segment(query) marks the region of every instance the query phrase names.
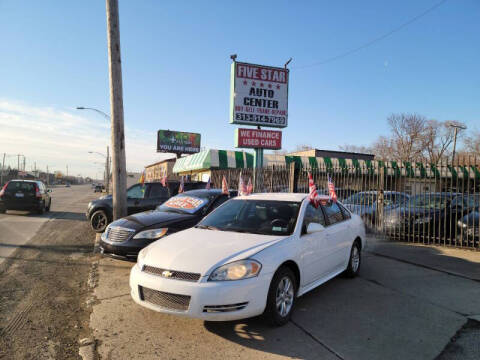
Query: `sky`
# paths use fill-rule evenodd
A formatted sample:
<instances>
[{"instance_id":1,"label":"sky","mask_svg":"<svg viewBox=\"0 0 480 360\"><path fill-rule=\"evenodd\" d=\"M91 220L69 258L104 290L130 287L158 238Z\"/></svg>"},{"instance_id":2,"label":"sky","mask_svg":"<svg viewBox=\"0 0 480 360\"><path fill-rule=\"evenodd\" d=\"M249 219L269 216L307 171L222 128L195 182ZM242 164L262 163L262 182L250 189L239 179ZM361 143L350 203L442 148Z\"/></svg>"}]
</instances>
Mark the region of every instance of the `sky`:
<instances>
[{"instance_id":1,"label":"sky","mask_svg":"<svg viewBox=\"0 0 480 360\"><path fill-rule=\"evenodd\" d=\"M368 43L395 29L437 4L441 0L393 1L371 0L360 1L190 1L120 0L120 23L126 141L127 171L141 171L144 166L169 156L156 152L156 130L163 129L202 133L202 148L234 149L234 125L229 124L230 54L238 54L238 61L281 67L291 56L289 94L289 126L283 130L283 149L290 150L301 144L334 150L345 144L369 145L380 135L389 134L386 119L392 113L418 113L437 120L457 120L465 123L469 129L480 129L480 74L478 70L480 23L480 2L476 0L447 0L429 13L390 35L360 50L329 62L325 61ZM77 106L92 107L110 113L105 5L103 0L66 1L0 0L0 156L7 152L6 165L16 166L18 153L25 155L27 171L33 168L65 171L68 164L70 175L101 176L103 157L88 151L104 153L109 142L109 124L101 115L87 110L76 110Z\"/></svg>"}]
</instances>

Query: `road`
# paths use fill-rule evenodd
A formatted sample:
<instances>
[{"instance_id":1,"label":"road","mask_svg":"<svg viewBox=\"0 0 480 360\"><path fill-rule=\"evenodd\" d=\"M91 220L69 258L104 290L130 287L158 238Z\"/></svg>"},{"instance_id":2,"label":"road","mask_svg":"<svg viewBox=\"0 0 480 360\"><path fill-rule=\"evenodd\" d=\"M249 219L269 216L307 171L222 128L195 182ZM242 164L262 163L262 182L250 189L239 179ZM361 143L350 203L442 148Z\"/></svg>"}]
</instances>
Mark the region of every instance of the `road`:
<instances>
[{"instance_id":1,"label":"road","mask_svg":"<svg viewBox=\"0 0 480 360\"><path fill-rule=\"evenodd\" d=\"M336 278L300 298L291 322L280 328L270 328L259 318L224 323L208 322L157 313L136 304L130 299L128 277L132 263L103 257L93 253L95 237L84 217L87 202L96 196L88 186L73 187L69 189L55 189L52 213L45 216L14 214L1 215L0 226L9 231L7 238L2 236L5 260L0 269L0 359L80 359L79 349L87 360L97 357L104 359L285 359L476 359L480 358L480 252L400 244L372 238L364 255L360 276L354 279ZM79 339L84 339L85 346L79 346ZM19 229L11 230L16 223Z\"/></svg>"},{"instance_id":2,"label":"road","mask_svg":"<svg viewBox=\"0 0 480 360\"><path fill-rule=\"evenodd\" d=\"M5 214L0 214L0 265L18 248L26 244L46 222L58 218L69 218L82 216L85 211L85 203L79 200L86 197L90 198L90 187L86 185L81 186L73 186L69 188L61 187L52 188L52 202L51 211L42 215L37 214L24 211L9 211Z\"/></svg>"}]
</instances>

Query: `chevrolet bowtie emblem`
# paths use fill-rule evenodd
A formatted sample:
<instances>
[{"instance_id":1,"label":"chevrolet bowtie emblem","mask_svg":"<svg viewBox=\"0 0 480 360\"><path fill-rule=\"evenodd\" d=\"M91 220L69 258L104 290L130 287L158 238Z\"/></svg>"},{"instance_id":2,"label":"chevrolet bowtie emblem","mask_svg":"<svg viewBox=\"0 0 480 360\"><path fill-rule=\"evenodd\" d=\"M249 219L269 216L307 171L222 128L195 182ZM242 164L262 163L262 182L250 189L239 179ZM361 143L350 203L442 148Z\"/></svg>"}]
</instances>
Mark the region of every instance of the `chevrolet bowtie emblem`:
<instances>
[{"instance_id":1,"label":"chevrolet bowtie emblem","mask_svg":"<svg viewBox=\"0 0 480 360\"><path fill-rule=\"evenodd\" d=\"M166 270L162 272L162 276L164 277L168 277L167 278L172 276L173 274L173 273L167 270Z\"/></svg>"}]
</instances>

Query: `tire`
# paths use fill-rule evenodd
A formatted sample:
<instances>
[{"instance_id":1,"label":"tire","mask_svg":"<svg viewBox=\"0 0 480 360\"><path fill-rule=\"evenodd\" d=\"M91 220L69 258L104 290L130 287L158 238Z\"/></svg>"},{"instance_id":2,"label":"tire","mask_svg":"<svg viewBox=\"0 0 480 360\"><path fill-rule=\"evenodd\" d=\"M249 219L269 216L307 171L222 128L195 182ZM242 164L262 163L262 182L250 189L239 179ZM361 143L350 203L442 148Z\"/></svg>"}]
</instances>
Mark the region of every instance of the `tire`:
<instances>
[{"instance_id":1,"label":"tire","mask_svg":"<svg viewBox=\"0 0 480 360\"><path fill-rule=\"evenodd\" d=\"M108 224L108 218L106 212L103 210L97 210L91 215L90 219L90 223L91 227L95 232L100 233L104 232L104 231Z\"/></svg>"},{"instance_id":2,"label":"tire","mask_svg":"<svg viewBox=\"0 0 480 360\"><path fill-rule=\"evenodd\" d=\"M2 214L6 213L6 209L0 209L0 214Z\"/></svg>"},{"instance_id":3,"label":"tire","mask_svg":"<svg viewBox=\"0 0 480 360\"><path fill-rule=\"evenodd\" d=\"M361 249L360 244L358 240L356 240L353 244L351 250L348 264L347 268L344 273L347 277L352 278L358 275L359 269L360 271L361 259Z\"/></svg>"},{"instance_id":4,"label":"tire","mask_svg":"<svg viewBox=\"0 0 480 360\"><path fill-rule=\"evenodd\" d=\"M40 209L37 210L37 213L41 215L44 214L46 209L45 204L43 201L42 204L40 208Z\"/></svg>"},{"instance_id":5,"label":"tire","mask_svg":"<svg viewBox=\"0 0 480 360\"><path fill-rule=\"evenodd\" d=\"M281 267L276 272L270 284L265 312L263 314L266 321L273 326L281 326L286 324L290 319L295 305L297 285L297 280L293 272L287 267ZM287 293L283 292L282 288L287 288ZM281 304L277 306L277 300Z\"/></svg>"},{"instance_id":6,"label":"tire","mask_svg":"<svg viewBox=\"0 0 480 360\"><path fill-rule=\"evenodd\" d=\"M49 212L51 207L51 199L47 208L46 206L46 211Z\"/></svg>"}]
</instances>

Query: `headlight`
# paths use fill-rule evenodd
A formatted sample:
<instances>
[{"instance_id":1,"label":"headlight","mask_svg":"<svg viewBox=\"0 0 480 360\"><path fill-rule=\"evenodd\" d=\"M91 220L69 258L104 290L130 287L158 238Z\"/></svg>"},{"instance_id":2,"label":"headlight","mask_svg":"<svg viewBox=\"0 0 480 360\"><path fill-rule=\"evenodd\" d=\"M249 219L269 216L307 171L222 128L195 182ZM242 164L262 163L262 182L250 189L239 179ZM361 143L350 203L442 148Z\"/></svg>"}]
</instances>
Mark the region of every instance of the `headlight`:
<instances>
[{"instance_id":1,"label":"headlight","mask_svg":"<svg viewBox=\"0 0 480 360\"><path fill-rule=\"evenodd\" d=\"M102 241L106 241L107 240L107 236L108 230L110 226L109 224L105 229L103 233L101 235L101 239Z\"/></svg>"},{"instance_id":2,"label":"headlight","mask_svg":"<svg viewBox=\"0 0 480 360\"><path fill-rule=\"evenodd\" d=\"M457 225L458 223L458 226L465 228L466 228L469 226L463 222L464 221L458 220Z\"/></svg>"},{"instance_id":3,"label":"headlight","mask_svg":"<svg viewBox=\"0 0 480 360\"><path fill-rule=\"evenodd\" d=\"M165 235L167 233L168 229L169 228L161 228L159 229L154 229L142 231L137 234L132 238L134 239L158 239Z\"/></svg>"},{"instance_id":4,"label":"headlight","mask_svg":"<svg viewBox=\"0 0 480 360\"><path fill-rule=\"evenodd\" d=\"M145 247L147 248L144 248L138 253L137 260L137 266L141 269L143 268L144 262L146 256L148 251L147 249L149 247Z\"/></svg>"},{"instance_id":5,"label":"headlight","mask_svg":"<svg viewBox=\"0 0 480 360\"><path fill-rule=\"evenodd\" d=\"M209 281L227 281L244 279L254 277L258 275L261 269L261 264L254 260L248 259L230 263L219 267L212 272L208 280Z\"/></svg>"},{"instance_id":6,"label":"headlight","mask_svg":"<svg viewBox=\"0 0 480 360\"><path fill-rule=\"evenodd\" d=\"M418 218L414 220L414 224L421 224L431 221L432 218L427 216L427 217Z\"/></svg>"}]
</instances>

